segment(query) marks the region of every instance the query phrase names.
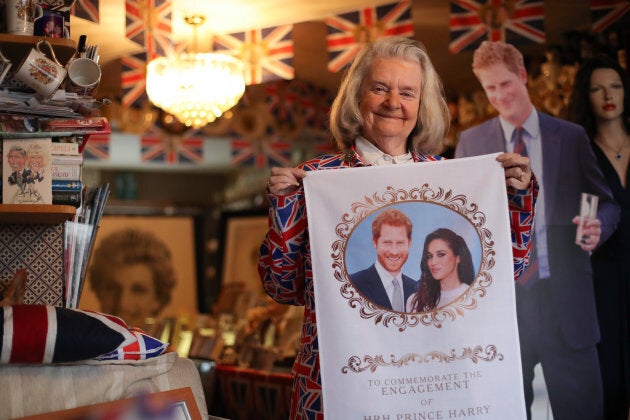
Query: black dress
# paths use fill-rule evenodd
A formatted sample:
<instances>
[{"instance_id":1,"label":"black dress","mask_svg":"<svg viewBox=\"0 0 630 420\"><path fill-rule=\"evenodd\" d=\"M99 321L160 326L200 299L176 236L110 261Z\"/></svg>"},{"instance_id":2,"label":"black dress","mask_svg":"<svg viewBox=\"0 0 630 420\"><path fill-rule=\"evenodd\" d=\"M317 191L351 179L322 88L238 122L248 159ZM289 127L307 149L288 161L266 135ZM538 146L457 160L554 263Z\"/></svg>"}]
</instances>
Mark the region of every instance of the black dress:
<instances>
[{"instance_id":1,"label":"black dress","mask_svg":"<svg viewBox=\"0 0 630 420\"><path fill-rule=\"evenodd\" d=\"M607 420L627 419L630 400L630 167L627 173L625 185L629 188L624 189L614 168L603 152L597 145L593 144L593 148L600 166L616 200L621 205L621 218L617 230L605 243L592 254L592 262L594 273L594 282L601 337L598 349L603 380L606 415Z\"/></svg>"}]
</instances>

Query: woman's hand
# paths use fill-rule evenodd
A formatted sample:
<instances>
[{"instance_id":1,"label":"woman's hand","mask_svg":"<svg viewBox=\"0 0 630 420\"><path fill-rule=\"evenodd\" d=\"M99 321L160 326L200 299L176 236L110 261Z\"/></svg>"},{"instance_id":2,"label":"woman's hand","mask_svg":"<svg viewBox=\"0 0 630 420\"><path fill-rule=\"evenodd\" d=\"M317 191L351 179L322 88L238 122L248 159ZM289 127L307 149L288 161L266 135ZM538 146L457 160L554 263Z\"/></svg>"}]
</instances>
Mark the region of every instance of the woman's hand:
<instances>
[{"instance_id":1,"label":"woman's hand","mask_svg":"<svg viewBox=\"0 0 630 420\"><path fill-rule=\"evenodd\" d=\"M527 189L530 185L532 173L529 158L516 153L503 153L497 156L496 160L502 164L505 173L506 185L513 188L522 190L523 189Z\"/></svg>"},{"instance_id":2,"label":"woman's hand","mask_svg":"<svg viewBox=\"0 0 630 420\"><path fill-rule=\"evenodd\" d=\"M298 168L293 168L273 167L268 181L268 187L269 193L276 195L285 195L293 193L300 185L302 180L306 175L306 171Z\"/></svg>"},{"instance_id":3,"label":"woman's hand","mask_svg":"<svg viewBox=\"0 0 630 420\"><path fill-rule=\"evenodd\" d=\"M580 225L582 222L582 236L579 240L579 244L582 250L587 251L593 251L596 247L599 242L601 235L601 220L594 218L583 218L579 216L575 216L572 220L573 224Z\"/></svg>"}]
</instances>

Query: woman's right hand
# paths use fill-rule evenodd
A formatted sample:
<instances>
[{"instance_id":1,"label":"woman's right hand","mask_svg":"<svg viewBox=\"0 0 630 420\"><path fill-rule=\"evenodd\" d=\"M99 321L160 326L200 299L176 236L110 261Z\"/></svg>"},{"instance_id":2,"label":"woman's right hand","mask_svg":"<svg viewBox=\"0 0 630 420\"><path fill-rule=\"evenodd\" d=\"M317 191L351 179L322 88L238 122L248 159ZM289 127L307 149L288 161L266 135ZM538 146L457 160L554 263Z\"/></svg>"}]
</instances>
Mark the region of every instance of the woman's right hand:
<instances>
[{"instance_id":1,"label":"woman's right hand","mask_svg":"<svg viewBox=\"0 0 630 420\"><path fill-rule=\"evenodd\" d=\"M273 167L268 181L268 187L269 193L276 195L285 195L293 193L299 188L301 181L306 175L306 171L296 168Z\"/></svg>"}]
</instances>

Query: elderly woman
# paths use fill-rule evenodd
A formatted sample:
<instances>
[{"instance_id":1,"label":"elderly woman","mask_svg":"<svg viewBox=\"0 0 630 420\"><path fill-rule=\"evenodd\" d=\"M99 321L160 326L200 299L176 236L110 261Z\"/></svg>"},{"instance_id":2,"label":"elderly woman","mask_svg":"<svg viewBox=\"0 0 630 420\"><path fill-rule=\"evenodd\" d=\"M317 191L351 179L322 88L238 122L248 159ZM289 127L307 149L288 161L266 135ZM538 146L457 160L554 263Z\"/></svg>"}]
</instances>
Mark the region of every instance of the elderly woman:
<instances>
[{"instance_id":1,"label":"elderly woman","mask_svg":"<svg viewBox=\"0 0 630 420\"><path fill-rule=\"evenodd\" d=\"M270 207L270 229L260 249L259 270L265 291L275 300L281 303L305 306L301 348L294 365L294 381L291 405L291 418L321 418L323 411L322 402L315 304L304 192L301 182L307 171L336 168L347 168L400 163L437 161L443 158L436 155L446 134L450 120L441 82L423 45L414 40L396 37L387 37L366 45L358 54L345 77L331 109L331 130L340 153L320 157L306 162L295 168L272 168L268 184ZM496 158L504 166L510 206L509 211L515 213L532 213L538 186L532 176L528 159L516 154L501 154ZM515 255L526 255L530 242L514 244ZM515 276L522 270L524 262L522 258L514 258ZM511 217L512 221L532 219L523 217ZM521 229L531 229L531 226L512 226Z\"/></svg>"}]
</instances>

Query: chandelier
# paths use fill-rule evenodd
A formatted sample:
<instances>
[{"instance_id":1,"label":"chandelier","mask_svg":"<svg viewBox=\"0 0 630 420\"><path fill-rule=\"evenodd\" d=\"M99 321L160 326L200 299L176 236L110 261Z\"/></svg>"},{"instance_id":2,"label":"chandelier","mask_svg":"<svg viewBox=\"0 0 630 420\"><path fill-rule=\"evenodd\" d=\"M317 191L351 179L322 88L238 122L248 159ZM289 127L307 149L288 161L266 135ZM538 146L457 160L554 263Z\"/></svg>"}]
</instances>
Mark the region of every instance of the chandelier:
<instances>
[{"instance_id":1,"label":"chandelier","mask_svg":"<svg viewBox=\"0 0 630 420\"><path fill-rule=\"evenodd\" d=\"M171 114L187 126L198 128L202 127L214 121L226 111L236 105L243 94L245 89L242 61L230 55L217 53L203 53L193 52L158 58L152 60L148 63L146 78L146 91L151 102L158 107ZM186 23L193 26L194 44L196 50L196 30L198 25L203 24L205 17L198 15L185 16Z\"/></svg>"}]
</instances>

